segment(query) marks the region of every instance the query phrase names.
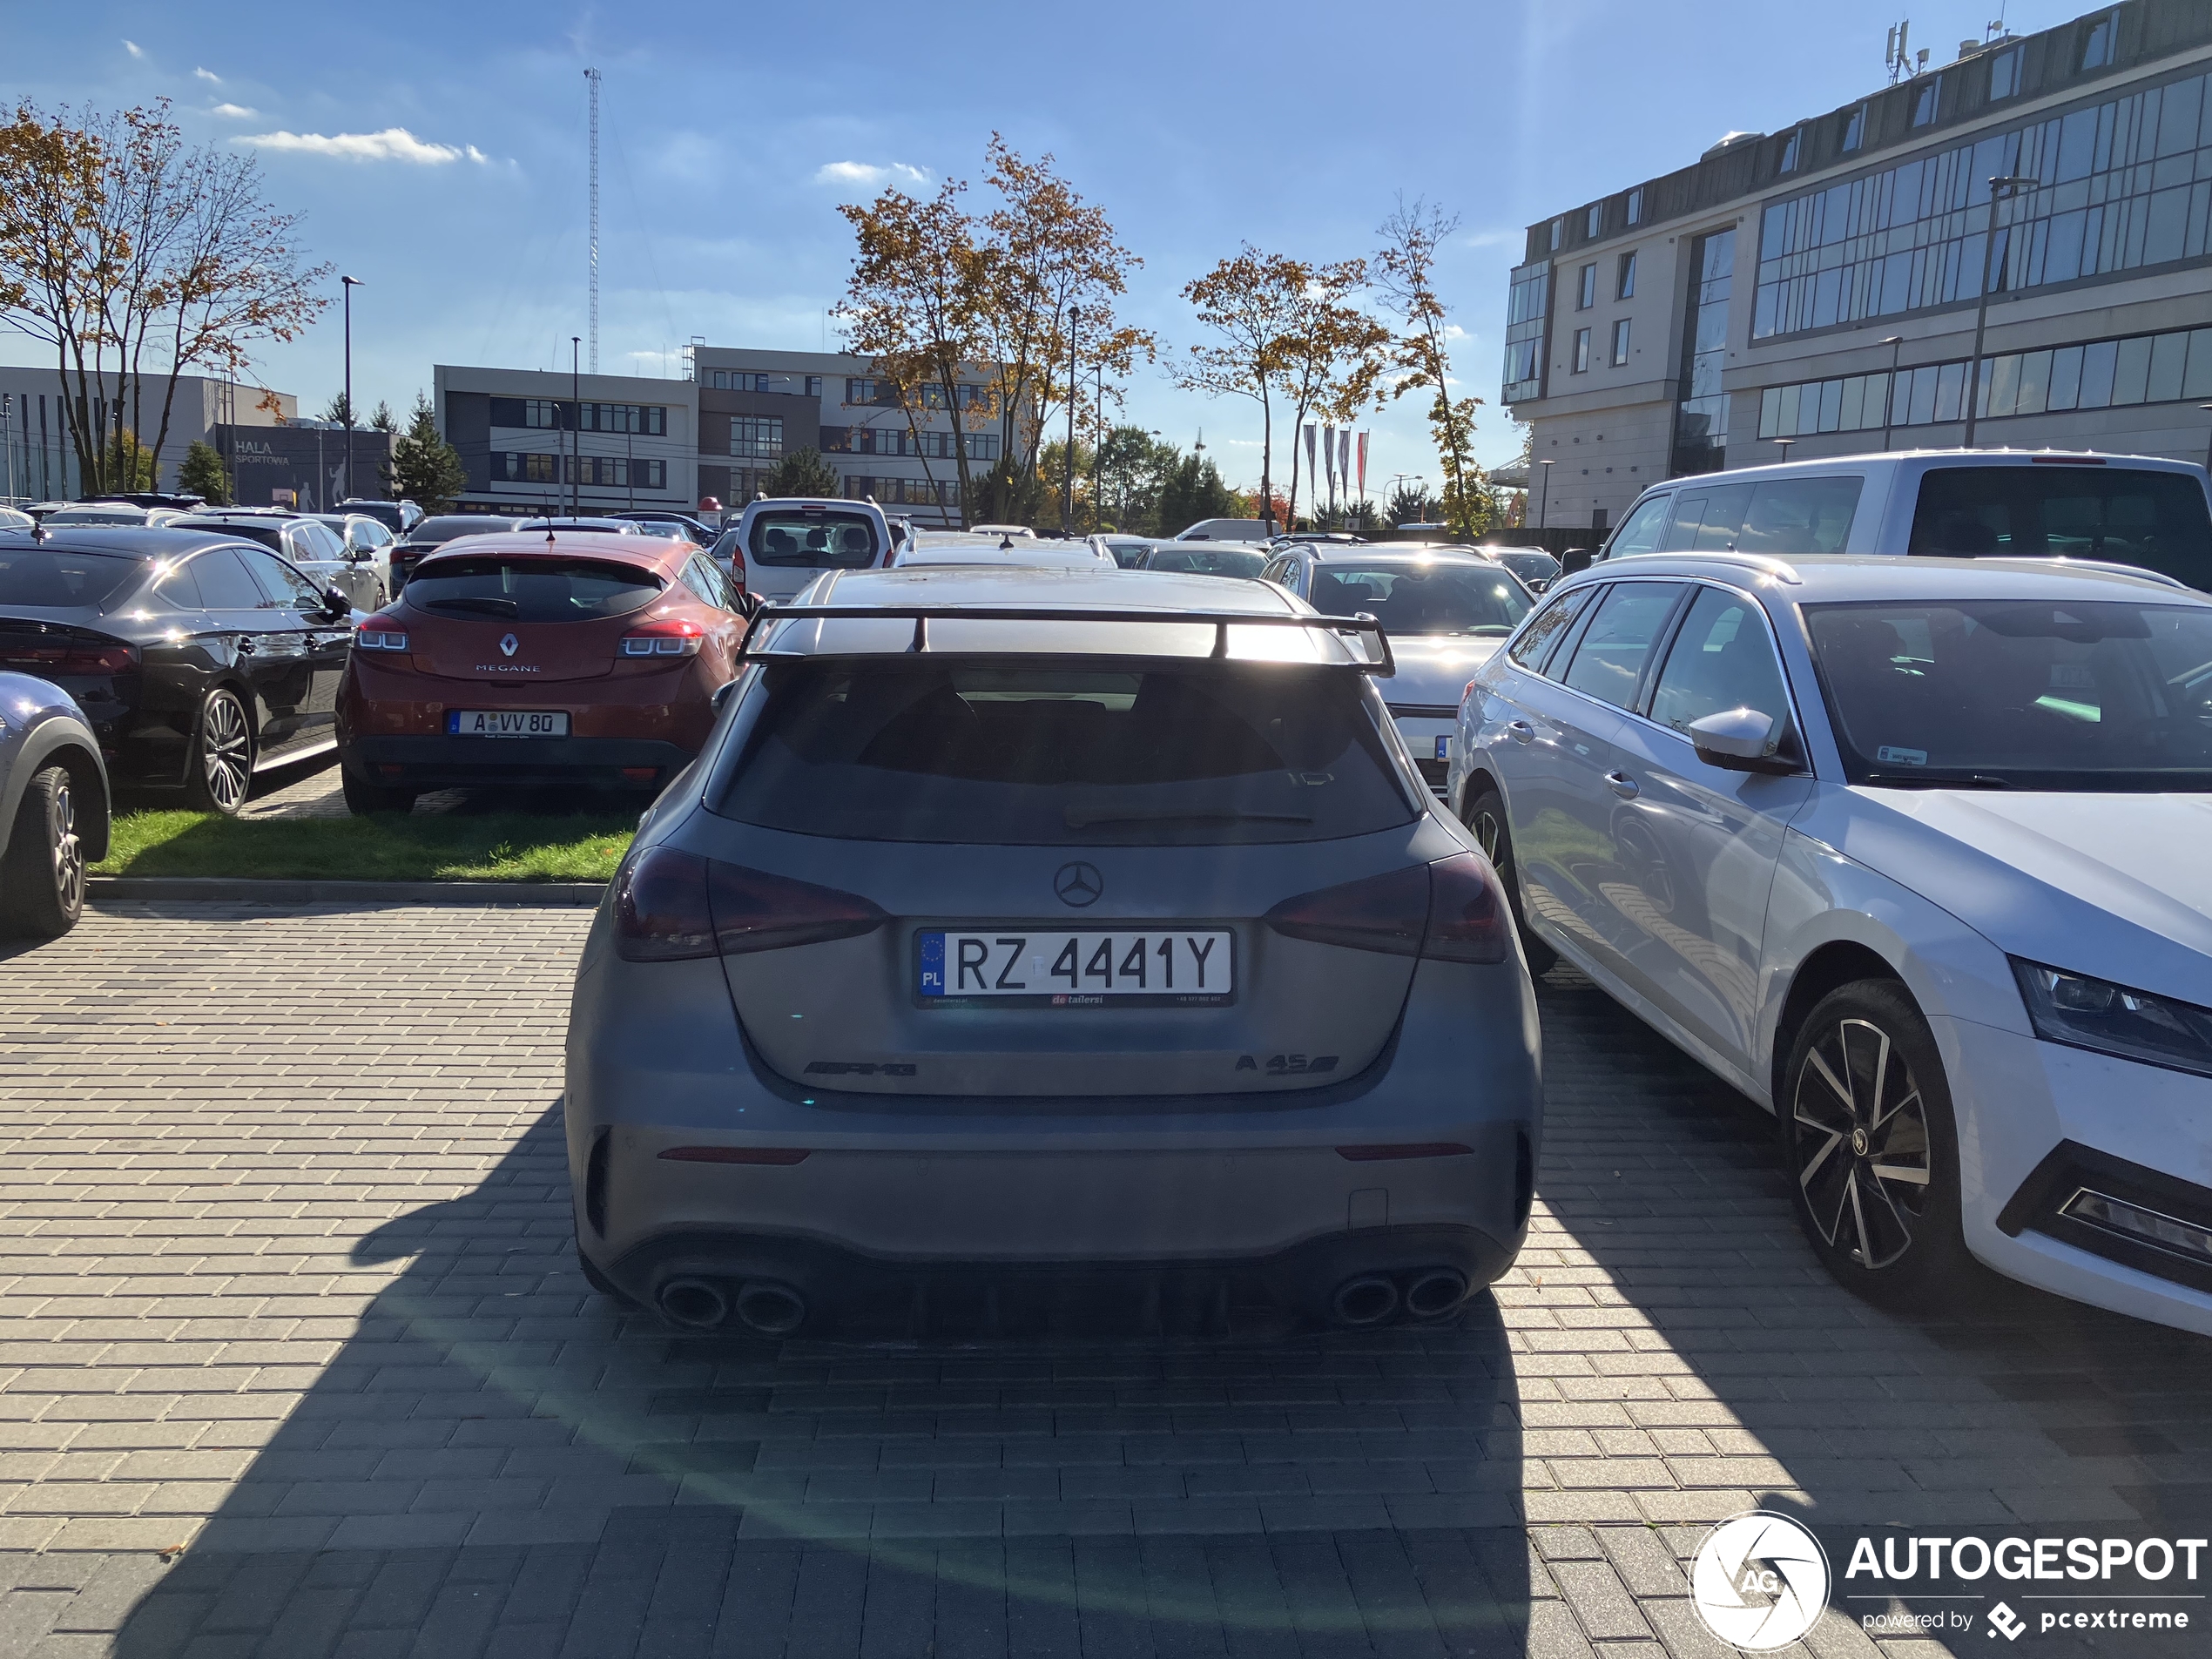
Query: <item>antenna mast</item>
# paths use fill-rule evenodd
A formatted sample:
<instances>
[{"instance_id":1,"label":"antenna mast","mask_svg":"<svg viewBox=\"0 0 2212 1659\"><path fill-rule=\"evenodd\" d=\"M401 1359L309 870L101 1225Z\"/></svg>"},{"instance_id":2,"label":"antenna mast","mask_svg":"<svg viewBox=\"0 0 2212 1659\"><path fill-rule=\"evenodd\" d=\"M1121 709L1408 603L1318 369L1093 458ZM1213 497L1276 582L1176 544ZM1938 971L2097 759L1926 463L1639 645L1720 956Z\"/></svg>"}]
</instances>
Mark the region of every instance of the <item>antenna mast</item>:
<instances>
[{"instance_id":1,"label":"antenna mast","mask_svg":"<svg viewBox=\"0 0 2212 1659\"><path fill-rule=\"evenodd\" d=\"M599 98L601 74L595 67L583 71L589 89L590 116L589 212L589 364L595 375L599 372L599 252L600 233L599 140Z\"/></svg>"}]
</instances>

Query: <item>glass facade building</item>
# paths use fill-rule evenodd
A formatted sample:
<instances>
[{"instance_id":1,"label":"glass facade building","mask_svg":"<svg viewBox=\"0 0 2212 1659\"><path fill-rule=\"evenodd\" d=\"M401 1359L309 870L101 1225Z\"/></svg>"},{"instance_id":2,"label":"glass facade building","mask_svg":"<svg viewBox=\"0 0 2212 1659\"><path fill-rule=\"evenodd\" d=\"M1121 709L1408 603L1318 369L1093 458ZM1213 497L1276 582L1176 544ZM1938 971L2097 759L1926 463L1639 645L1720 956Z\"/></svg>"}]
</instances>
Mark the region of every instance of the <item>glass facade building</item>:
<instances>
[{"instance_id":1,"label":"glass facade building","mask_svg":"<svg viewBox=\"0 0 2212 1659\"><path fill-rule=\"evenodd\" d=\"M1689 254L1691 286L1684 319L1682 387L1675 420L1673 470L1680 475L1711 471L1725 467L1729 425L1728 399L1721 382L1727 359L1728 320L1732 285L1735 233L1731 228L1696 238Z\"/></svg>"}]
</instances>

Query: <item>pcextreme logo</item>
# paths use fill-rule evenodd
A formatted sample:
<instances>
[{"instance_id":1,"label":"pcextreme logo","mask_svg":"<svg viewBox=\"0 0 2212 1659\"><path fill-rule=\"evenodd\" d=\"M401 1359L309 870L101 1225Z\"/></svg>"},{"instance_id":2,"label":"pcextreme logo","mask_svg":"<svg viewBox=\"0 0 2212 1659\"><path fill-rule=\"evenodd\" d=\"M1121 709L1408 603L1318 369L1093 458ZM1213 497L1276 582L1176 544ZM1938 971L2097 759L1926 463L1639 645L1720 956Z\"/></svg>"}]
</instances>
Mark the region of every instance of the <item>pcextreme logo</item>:
<instances>
[{"instance_id":1,"label":"pcextreme logo","mask_svg":"<svg viewBox=\"0 0 2212 1659\"><path fill-rule=\"evenodd\" d=\"M1754 1510L1726 1520L1713 1528L1698 1548L1691 1569L1692 1603L1709 1631L1720 1641L1750 1652L1768 1652L1796 1642L1811 1629L1827 1603L1831 1581L1830 1562L1817 1538L1789 1516Z\"/></svg>"}]
</instances>

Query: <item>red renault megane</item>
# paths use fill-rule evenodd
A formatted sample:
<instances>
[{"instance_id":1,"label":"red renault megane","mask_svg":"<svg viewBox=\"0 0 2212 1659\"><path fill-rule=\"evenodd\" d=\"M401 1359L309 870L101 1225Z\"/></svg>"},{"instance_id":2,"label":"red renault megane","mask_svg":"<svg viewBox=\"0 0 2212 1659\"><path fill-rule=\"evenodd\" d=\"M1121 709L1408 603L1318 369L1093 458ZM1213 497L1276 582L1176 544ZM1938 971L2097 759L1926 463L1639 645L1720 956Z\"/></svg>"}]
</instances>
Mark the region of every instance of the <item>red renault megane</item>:
<instances>
[{"instance_id":1,"label":"red renault megane","mask_svg":"<svg viewBox=\"0 0 2212 1659\"><path fill-rule=\"evenodd\" d=\"M345 799L353 812L406 811L424 790L558 781L656 791L697 753L713 724L712 694L735 675L744 623L734 590L702 550L682 540L599 533L546 531L474 536L421 560L399 599L358 627L340 692L336 723Z\"/></svg>"}]
</instances>

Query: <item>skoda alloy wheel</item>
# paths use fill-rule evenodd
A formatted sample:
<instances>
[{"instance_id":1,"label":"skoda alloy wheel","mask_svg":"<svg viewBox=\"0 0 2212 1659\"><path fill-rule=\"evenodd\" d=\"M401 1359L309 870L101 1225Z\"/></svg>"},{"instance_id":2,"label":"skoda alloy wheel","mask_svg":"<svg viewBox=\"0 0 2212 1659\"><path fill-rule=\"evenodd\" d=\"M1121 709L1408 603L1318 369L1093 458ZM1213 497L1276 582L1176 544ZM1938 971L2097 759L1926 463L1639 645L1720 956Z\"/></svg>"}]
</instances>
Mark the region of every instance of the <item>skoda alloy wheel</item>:
<instances>
[{"instance_id":1,"label":"skoda alloy wheel","mask_svg":"<svg viewBox=\"0 0 2212 1659\"><path fill-rule=\"evenodd\" d=\"M85 868L69 771L53 765L33 775L19 807L0 873L0 925L8 934L52 938L68 931L81 916L85 893Z\"/></svg>"},{"instance_id":2,"label":"skoda alloy wheel","mask_svg":"<svg viewBox=\"0 0 2212 1659\"><path fill-rule=\"evenodd\" d=\"M209 693L202 706L188 789L197 807L230 816L237 813L245 802L251 783L253 757L253 736L243 706L233 691L219 688Z\"/></svg>"}]
</instances>

